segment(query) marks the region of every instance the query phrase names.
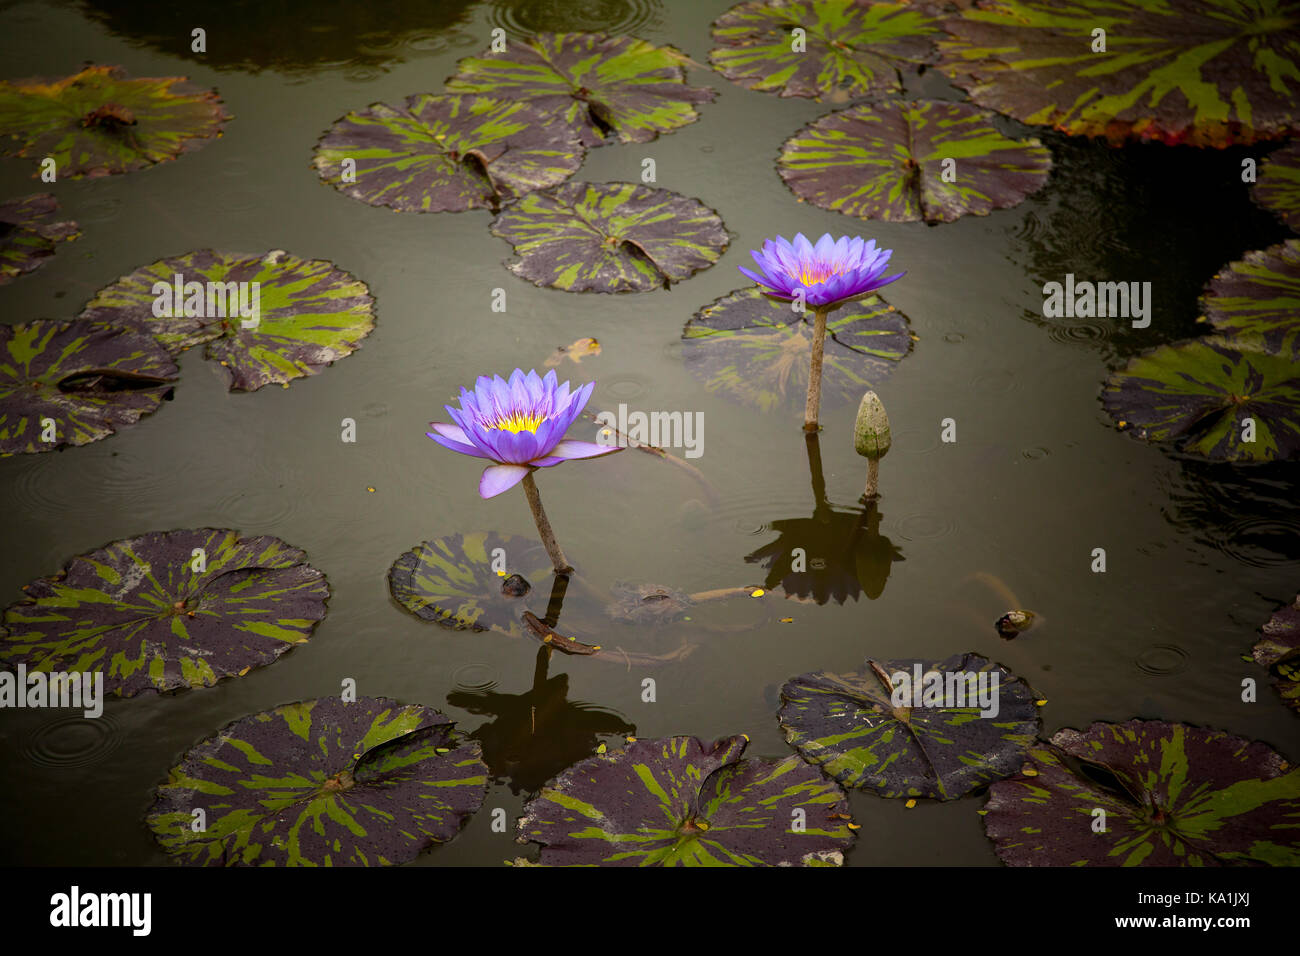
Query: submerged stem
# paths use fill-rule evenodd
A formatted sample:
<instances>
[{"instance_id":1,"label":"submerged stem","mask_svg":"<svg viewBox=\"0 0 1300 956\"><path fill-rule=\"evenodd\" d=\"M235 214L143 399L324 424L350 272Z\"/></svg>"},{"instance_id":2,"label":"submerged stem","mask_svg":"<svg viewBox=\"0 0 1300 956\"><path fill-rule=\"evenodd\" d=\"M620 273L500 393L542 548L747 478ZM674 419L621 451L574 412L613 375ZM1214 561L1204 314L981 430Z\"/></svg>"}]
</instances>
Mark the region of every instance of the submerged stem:
<instances>
[{"instance_id":1,"label":"submerged stem","mask_svg":"<svg viewBox=\"0 0 1300 956\"><path fill-rule=\"evenodd\" d=\"M823 356L828 309L819 307L814 310L815 318L814 337L812 343L804 428L807 432L816 432L818 428L821 388Z\"/></svg>"},{"instance_id":2,"label":"submerged stem","mask_svg":"<svg viewBox=\"0 0 1300 956\"><path fill-rule=\"evenodd\" d=\"M555 574L569 574L574 570L568 563L556 540L550 524L542 505L532 472L529 472L523 479L522 484L541 539L552 561Z\"/></svg>"}]
</instances>

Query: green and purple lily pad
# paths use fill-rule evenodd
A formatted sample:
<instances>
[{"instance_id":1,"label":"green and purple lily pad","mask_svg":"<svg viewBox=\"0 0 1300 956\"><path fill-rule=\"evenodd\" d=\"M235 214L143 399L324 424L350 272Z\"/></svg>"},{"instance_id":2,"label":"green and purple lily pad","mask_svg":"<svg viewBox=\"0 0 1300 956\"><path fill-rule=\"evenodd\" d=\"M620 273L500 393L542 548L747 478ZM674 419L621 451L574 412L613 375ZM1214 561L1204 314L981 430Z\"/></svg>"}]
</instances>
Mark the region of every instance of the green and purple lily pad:
<instances>
[{"instance_id":1,"label":"green and purple lily pad","mask_svg":"<svg viewBox=\"0 0 1300 956\"><path fill-rule=\"evenodd\" d=\"M528 592L511 579L519 575L531 586L551 579L552 566L542 542L516 535L501 535L494 532L474 532L430 540L401 555L389 570L389 590L398 604L420 618L454 630L485 631L490 630L516 637L523 634L520 618L528 606L524 599Z\"/></svg>"},{"instance_id":2,"label":"green and purple lily pad","mask_svg":"<svg viewBox=\"0 0 1300 956\"><path fill-rule=\"evenodd\" d=\"M1300 772L1269 746L1218 731L1159 721L1134 720L1123 723L1095 723L1084 732L1066 728L1031 750L1024 772L993 785L984 812L985 829L1002 861L1013 866L1149 866L1300 865Z\"/></svg>"},{"instance_id":3,"label":"green and purple lily pad","mask_svg":"<svg viewBox=\"0 0 1300 956\"><path fill-rule=\"evenodd\" d=\"M37 78L0 83L0 136L14 140L6 154L35 159L53 158L58 178L98 177L142 169L200 148L219 135L229 118L216 92L192 86L181 77L130 78L121 67L89 65L75 75L55 79Z\"/></svg>"},{"instance_id":4,"label":"green and purple lily pad","mask_svg":"<svg viewBox=\"0 0 1300 956\"><path fill-rule=\"evenodd\" d=\"M574 292L641 292L668 287L717 262L728 245L729 236L719 215L698 201L674 192L630 183L597 183L575 182L528 194L498 215L491 227L493 233L511 243L518 257L508 265L512 272L536 285Z\"/></svg>"},{"instance_id":5,"label":"green and purple lily pad","mask_svg":"<svg viewBox=\"0 0 1300 956\"><path fill-rule=\"evenodd\" d=\"M742 757L749 739L743 736L726 737L709 744L688 735L654 740L632 740L625 748L593 756L566 770L527 804L518 824L518 840L541 844L540 864L551 866L767 866L839 865L853 840L845 792L793 755L780 760Z\"/></svg>"},{"instance_id":6,"label":"green and purple lily pad","mask_svg":"<svg viewBox=\"0 0 1300 956\"><path fill-rule=\"evenodd\" d=\"M970 652L939 661L912 659L867 662L861 670L844 674L822 672L800 675L782 686L779 720L788 742L806 759L845 787L868 789L890 798L956 799L1018 771L1040 728L1035 694L1023 680L992 661ZM917 667L923 679L916 681Z\"/></svg>"},{"instance_id":7,"label":"green and purple lily pad","mask_svg":"<svg viewBox=\"0 0 1300 956\"><path fill-rule=\"evenodd\" d=\"M464 59L457 64L457 73L446 81L447 92L483 94L515 102L524 101L548 113L552 123L563 123L573 130L587 148L610 143L645 143L699 119L695 105L712 101L714 90L687 85L681 52L670 46L658 47L637 38L596 33L541 33L526 41L510 41L504 53Z\"/></svg>"},{"instance_id":8,"label":"green and purple lily pad","mask_svg":"<svg viewBox=\"0 0 1300 956\"><path fill-rule=\"evenodd\" d=\"M47 222L58 211L58 202L52 194L43 192L0 203L0 285L6 284L16 277L35 270L55 254L57 243L76 239L80 234L78 224L72 221Z\"/></svg>"},{"instance_id":9,"label":"green and purple lily pad","mask_svg":"<svg viewBox=\"0 0 1300 956\"><path fill-rule=\"evenodd\" d=\"M1300 714L1300 594L1292 604L1278 609L1261 629L1264 636L1252 649L1252 658L1257 664L1268 669L1273 676L1274 687L1289 708Z\"/></svg>"},{"instance_id":10,"label":"green and purple lily pad","mask_svg":"<svg viewBox=\"0 0 1300 956\"><path fill-rule=\"evenodd\" d=\"M0 325L0 456L49 451L62 446L78 446L99 440L157 410L172 391L179 370L166 350L146 334L86 321L61 322L40 320L12 325Z\"/></svg>"},{"instance_id":11,"label":"green and purple lily pad","mask_svg":"<svg viewBox=\"0 0 1300 956\"><path fill-rule=\"evenodd\" d=\"M367 697L348 702L334 696L280 706L236 721L191 749L159 788L145 820L166 852L183 864L205 866L374 866L407 863L430 846L451 840L484 800L489 774L478 745L454 731L450 718L426 706ZM194 825L202 810L203 827Z\"/></svg>"},{"instance_id":12,"label":"green and purple lily pad","mask_svg":"<svg viewBox=\"0 0 1300 956\"><path fill-rule=\"evenodd\" d=\"M260 256L205 249L147 264L97 292L81 313L81 318L147 332L175 355L193 346L206 345L205 356L224 367L230 390L249 391L311 375L355 351L374 327L373 300L365 283L325 260L305 260L276 249Z\"/></svg>"},{"instance_id":13,"label":"green and purple lily pad","mask_svg":"<svg viewBox=\"0 0 1300 956\"><path fill-rule=\"evenodd\" d=\"M27 597L4 610L0 649L0 664L10 669L22 663L28 671L103 672L105 691L121 697L207 686L271 663L295 645L304 643L324 615L329 591L322 573L305 562L305 553L272 536L242 536L237 532L218 528L149 533L120 541L72 559L62 571L23 586Z\"/></svg>"},{"instance_id":14,"label":"green and purple lily pad","mask_svg":"<svg viewBox=\"0 0 1300 956\"><path fill-rule=\"evenodd\" d=\"M1300 38L1294 5L1288 0L1217 0L1211 5L1192 0L1080 0L1063 6L1058 0L998 0L962 10L942 23L950 37L940 41L941 69L977 103L1026 123L1051 126L1070 135L1105 137L1114 145L1131 139L1216 147L1282 137L1300 127Z\"/></svg>"},{"instance_id":15,"label":"green and purple lily pad","mask_svg":"<svg viewBox=\"0 0 1300 956\"><path fill-rule=\"evenodd\" d=\"M1259 336L1270 350L1300 362L1300 240L1292 239L1263 250L1247 252L1241 261L1230 263L1211 281L1201 302L1206 318L1220 334L1230 339L1240 336Z\"/></svg>"},{"instance_id":16,"label":"green and purple lily pad","mask_svg":"<svg viewBox=\"0 0 1300 956\"><path fill-rule=\"evenodd\" d=\"M1294 232L1300 232L1300 143L1292 143L1271 153L1260 166L1257 181L1251 191L1252 199L1260 206L1274 213Z\"/></svg>"},{"instance_id":17,"label":"green and purple lily pad","mask_svg":"<svg viewBox=\"0 0 1300 956\"><path fill-rule=\"evenodd\" d=\"M710 63L727 78L748 89L833 102L844 102L878 94L897 93L902 89L900 73L934 60L936 39L942 35L937 18L915 5L886 3L846 3L842 0L760 0L735 5L712 24L712 36L718 46L709 53ZM804 30L797 49L794 29Z\"/></svg>"},{"instance_id":18,"label":"green and purple lily pad","mask_svg":"<svg viewBox=\"0 0 1300 956\"><path fill-rule=\"evenodd\" d=\"M1265 461L1291 458L1300 453L1300 365L1289 353L1281 354L1269 348L1260 336L1244 335L1227 338L1217 336L1161 346L1133 358L1123 370L1111 374L1102 392L1103 405L1118 424L1144 440L1173 442L1180 451L1212 459L1235 461Z\"/></svg>"},{"instance_id":19,"label":"green and purple lily pad","mask_svg":"<svg viewBox=\"0 0 1300 956\"><path fill-rule=\"evenodd\" d=\"M687 323L682 334L684 360L689 371L713 392L766 412L804 405L813 339L811 313L793 313L789 304L769 298L754 286L722 297L697 312ZM882 382L913 347L906 317L875 294L866 299L849 304L829 315L823 357L822 400L841 403L858 402L863 390Z\"/></svg>"},{"instance_id":20,"label":"green and purple lily pad","mask_svg":"<svg viewBox=\"0 0 1300 956\"><path fill-rule=\"evenodd\" d=\"M413 94L400 108L379 103L341 117L318 143L313 163L321 179L355 200L404 212L458 212L479 207L493 210L527 192L559 184L569 178L579 167L585 153L576 133L524 102L510 102L477 95Z\"/></svg>"},{"instance_id":21,"label":"green and purple lily pad","mask_svg":"<svg viewBox=\"0 0 1300 956\"><path fill-rule=\"evenodd\" d=\"M998 131L993 113L968 104L934 100L916 100L863 104L829 114L806 126L783 144L777 170L794 195L819 207L866 219L941 222L1015 206L1044 185L1052 164L1050 152L1036 139L1014 140Z\"/></svg>"}]
</instances>

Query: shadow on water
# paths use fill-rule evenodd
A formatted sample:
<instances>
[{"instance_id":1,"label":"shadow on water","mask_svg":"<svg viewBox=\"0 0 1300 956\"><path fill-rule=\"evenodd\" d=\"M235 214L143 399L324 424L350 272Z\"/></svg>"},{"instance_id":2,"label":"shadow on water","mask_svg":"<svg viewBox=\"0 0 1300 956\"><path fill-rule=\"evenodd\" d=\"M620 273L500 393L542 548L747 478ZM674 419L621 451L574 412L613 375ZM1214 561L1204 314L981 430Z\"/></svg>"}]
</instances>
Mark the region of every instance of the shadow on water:
<instances>
[{"instance_id":1,"label":"shadow on water","mask_svg":"<svg viewBox=\"0 0 1300 956\"><path fill-rule=\"evenodd\" d=\"M747 563L762 563L769 570L764 586L770 589L781 588L788 597L825 604L832 600L841 605L850 597L856 602L861 593L873 601L882 594L893 562L905 560L901 550L879 531L882 516L876 500L868 501L861 510L839 511L827 500L818 435L814 434L806 438L814 505L813 516L771 521L767 526L779 533L778 539L744 557Z\"/></svg>"},{"instance_id":2,"label":"shadow on water","mask_svg":"<svg viewBox=\"0 0 1300 956\"><path fill-rule=\"evenodd\" d=\"M180 5L167 0L86 0L80 5L87 15L127 41L219 69L257 72L268 69L291 73L336 68L380 68L385 64L402 62L412 55L443 51L477 2L468 0L300 0L266 3L259 0L190 0ZM198 26L206 30L206 53L192 51L192 30Z\"/></svg>"},{"instance_id":3,"label":"shadow on water","mask_svg":"<svg viewBox=\"0 0 1300 956\"><path fill-rule=\"evenodd\" d=\"M1209 327L1196 321L1200 313L1197 300L1217 270L1246 252L1282 241L1289 233L1271 214L1253 205L1248 198L1249 184L1242 181L1243 161L1252 157L1258 163L1274 144L1216 150L1176 149L1150 143L1115 149L1101 143L1048 134L1042 138L1052 148L1055 164L1048 187L1026 201L1020 227L1011 234L1012 260L1027 267L1024 315L1062 343L1098 348L1111 364L1160 344L1204 334ZM1049 282L1064 283L1068 273L1078 281L1150 282L1149 328L1134 328L1130 317L1044 317L1042 287Z\"/></svg>"},{"instance_id":4,"label":"shadow on water","mask_svg":"<svg viewBox=\"0 0 1300 956\"><path fill-rule=\"evenodd\" d=\"M547 677L552 650L543 646L538 649L532 688L521 694L506 694L493 691L453 692L447 696L448 704L491 719L468 735L483 747L483 756L496 781L508 783L513 793L535 794L549 780L574 763L593 754L601 736L634 735L637 728L616 713L590 704L568 700L568 673Z\"/></svg>"}]
</instances>

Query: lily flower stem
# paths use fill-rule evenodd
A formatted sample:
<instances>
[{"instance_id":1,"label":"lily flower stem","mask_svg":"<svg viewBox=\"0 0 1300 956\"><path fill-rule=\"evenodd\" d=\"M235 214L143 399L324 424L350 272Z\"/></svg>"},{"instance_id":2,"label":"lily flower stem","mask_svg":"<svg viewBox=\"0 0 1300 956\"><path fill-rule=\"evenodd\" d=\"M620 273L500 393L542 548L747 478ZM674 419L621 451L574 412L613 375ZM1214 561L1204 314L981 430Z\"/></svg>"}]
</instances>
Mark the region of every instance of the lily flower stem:
<instances>
[{"instance_id":1,"label":"lily flower stem","mask_svg":"<svg viewBox=\"0 0 1300 956\"><path fill-rule=\"evenodd\" d=\"M823 356L828 310L824 308L814 308L814 335L812 343L804 428L808 432L816 432L818 429L821 389Z\"/></svg>"},{"instance_id":2,"label":"lily flower stem","mask_svg":"<svg viewBox=\"0 0 1300 956\"><path fill-rule=\"evenodd\" d=\"M540 537L553 563L555 574L567 575L573 572L557 542L555 536L541 502L532 471L523 478L521 483L533 514Z\"/></svg>"}]
</instances>

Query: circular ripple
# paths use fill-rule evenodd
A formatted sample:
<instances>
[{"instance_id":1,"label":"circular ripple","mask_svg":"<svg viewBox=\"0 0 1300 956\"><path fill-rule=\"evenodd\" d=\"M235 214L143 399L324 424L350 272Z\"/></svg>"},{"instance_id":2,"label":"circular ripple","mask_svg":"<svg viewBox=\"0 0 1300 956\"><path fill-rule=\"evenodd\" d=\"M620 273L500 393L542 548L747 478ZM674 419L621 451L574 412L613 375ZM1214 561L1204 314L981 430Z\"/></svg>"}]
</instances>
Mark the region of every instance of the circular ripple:
<instances>
[{"instance_id":1,"label":"circular ripple","mask_svg":"<svg viewBox=\"0 0 1300 956\"><path fill-rule=\"evenodd\" d=\"M1189 665L1190 657L1185 650L1175 644L1153 644L1142 651L1133 661L1144 674L1158 677L1174 675L1185 671Z\"/></svg>"},{"instance_id":2,"label":"circular ripple","mask_svg":"<svg viewBox=\"0 0 1300 956\"><path fill-rule=\"evenodd\" d=\"M1275 567L1300 564L1300 521L1295 520L1255 517L1241 519L1213 533L1213 542L1216 548L1236 560L1253 567Z\"/></svg>"},{"instance_id":3,"label":"circular ripple","mask_svg":"<svg viewBox=\"0 0 1300 956\"><path fill-rule=\"evenodd\" d=\"M437 53L446 50L449 46L449 39L445 34L434 32L416 32L407 36L404 41L404 46L412 52L425 53Z\"/></svg>"},{"instance_id":4,"label":"circular ripple","mask_svg":"<svg viewBox=\"0 0 1300 956\"><path fill-rule=\"evenodd\" d=\"M710 153L714 151L714 146L710 145L705 145L700 147L700 151L704 153Z\"/></svg>"},{"instance_id":5,"label":"circular ripple","mask_svg":"<svg viewBox=\"0 0 1300 956\"><path fill-rule=\"evenodd\" d=\"M303 497L296 489L301 486L297 480L288 476L278 476L274 478L265 477L222 497L216 502L215 517L222 523L218 526L238 528L252 534L263 534L295 513L300 506Z\"/></svg>"},{"instance_id":6,"label":"circular ripple","mask_svg":"<svg viewBox=\"0 0 1300 956\"><path fill-rule=\"evenodd\" d=\"M382 417L388 413L389 409L387 404L382 402L372 402L363 407L363 412L367 417L374 418L378 418Z\"/></svg>"},{"instance_id":7,"label":"circular ripple","mask_svg":"<svg viewBox=\"0 0 1300 956\"><path fill-rule=\"evenodd\" d=\"M384 76L385 71L378 68L367 66L356 66L346 70L343 74L344 78L351 82L360 83L365 83L372 82Z\"/></svg>"},{"instance_id":8,"label":"circular ripple","mask_svg":"<svg viewBox=\"0 0 1300 956\"><path fill-rule=\"evenodd\" d=\"M83 224L101 224L110 222L116 219L123 209L125 202L120 196L100 195L78 204L77 220Z\"/></svg>"},{"instance_id":9,"label":"circular ripple","mask_svg":"<svg viewBox=\"0 0 1300 956\"><path fill-rule=\"evenodd\" d=\"M951 332L944 335L944 341L953 344L959 344L965 341L965 336L959 332Z\"/></svg>"},{"instance_id":10,"label":"circular ripple","mask_svg":"<svg viewBox=\"0 0 1300 956\"><path fill-rule=\"evenodd\" d=\"M1114 327L1102 320L1086 321L1068 325L1054 324L1049 325L1049 335L1053 340L1064 344L1090 346L1104 343L1114 335Z\"/></svg>"},{"instance_id":11,"label":"circular ripple","mask_svg":"<svg viewBox=\"0 0 1300 956\"><path fill-rule=\"evenodd\" d=\"M493 664L485 662L471 662L458 667L452 674L452 679L456 688L463 691L476 692L484 692L495 688L499 682L497 671Z\"/></svg>"},{"instance_id":12,"label":"circular ripple","mask_svg":"<svg viewBox=\"0 0 1300 956\"><path fill-rule=\"evenodd\" d=\"M1036 446L1021 450L1021 456L1027 460L1040 460L1050 455L1050 449L1040 446Z\"/></svg>"},{"instance_id":13,"label":"circular ripple","mask_svg":"<svg viewBox=\"0 0 1300 956\"><path fill-rule=\"evenodd\" d=\"M909 540L919 540L932 539L944 537L954 532L957 524L949 518L939 515L924 513L916 513L904 517L897 522L898 535Z\"/></svg>"},{"instance_id":14,"label":"circular ripple","mask_svg":"<svg viewBox=\"0 0 1300 956\"><path fill-rule=\"evenodd\" d=\"M1014 371L990 369L982 372L972 379L972 384L982 391L1001 394L1009 393L1017 386Z\"/></svg>"},{"instance_id":15,"label":"circular ripple","mask_svg":"<svg viewBox=\"0 0 1300 956\"><path fill-rule=\"evenodd\" d=\"M516 39L530 39L540 32L601 32L613 34L631 33L646 25L658 23L661 4L656 0L495 0L489 19L494 26L500 26Z\"/></svg>"},{"instance_id":16,"label":"circular ripple","mask_svg":"<svg viewBox=\"0 0 1300 956\"><path fill-rule=\"evenodd\" d=\"M67 712L43 724L25 737L21 746L24 756L35 765L57 769L88 766L104 760L118 748L124 735L116 720L106 712L98 718L87 718L79 712Z\"/></svg>"},{"instance_id":17,"label":"circular ripple","mask_svg":"<svg viewBox=\"0 0 1300 956\"><path fill-rule=\"evenodd\" d=\"M623 373L608 377L601 377L600 384L602 395L609 399L613 399L626 402L640 397L648 390L650 381L648 377L633 373Z\"/></svg>"}]
</instances>

